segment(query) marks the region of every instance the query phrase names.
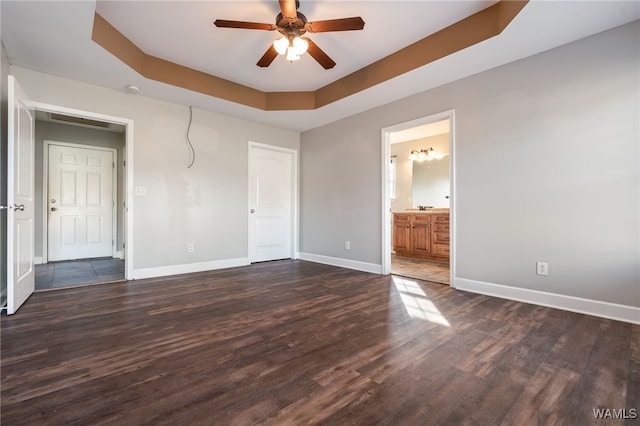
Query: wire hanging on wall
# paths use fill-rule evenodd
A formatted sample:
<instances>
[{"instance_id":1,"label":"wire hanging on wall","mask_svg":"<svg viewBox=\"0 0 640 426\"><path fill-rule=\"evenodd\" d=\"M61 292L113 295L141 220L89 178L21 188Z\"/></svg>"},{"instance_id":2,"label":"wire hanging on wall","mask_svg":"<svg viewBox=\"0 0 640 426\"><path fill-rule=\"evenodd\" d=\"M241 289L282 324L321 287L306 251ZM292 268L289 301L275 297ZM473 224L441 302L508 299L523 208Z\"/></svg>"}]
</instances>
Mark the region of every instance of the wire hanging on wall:
<instances>
[{"instance_id":1,"label":"wire hanging on wall","mask_svg":"<svg viewBox=\"0 0 640 426\"><path fill-rule=\"evenodd\" d=\"M191 168L193 165L195 161L196 154L193 145L190 140L189 135L191 127L193 115L192 108L190 105L189 110L190 114L189 117L189 121L186 135L186 139L190 152L191 159L189 164L188 164L187 168Z\"/></svg>"}]
</instances>

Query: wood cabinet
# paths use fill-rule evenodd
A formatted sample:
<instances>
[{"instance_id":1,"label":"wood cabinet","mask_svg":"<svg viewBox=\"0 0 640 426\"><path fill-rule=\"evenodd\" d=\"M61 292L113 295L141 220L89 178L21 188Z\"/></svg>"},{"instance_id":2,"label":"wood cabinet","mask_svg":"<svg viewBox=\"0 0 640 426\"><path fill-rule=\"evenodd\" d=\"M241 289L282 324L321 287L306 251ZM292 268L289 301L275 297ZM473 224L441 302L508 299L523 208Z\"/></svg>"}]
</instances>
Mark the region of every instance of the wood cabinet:
<instances>
[{"instance_id":1,"label":"wood cabinet","mask_svg":"<svg viewBox=\"0 0 640 426\"><path fill-rule=\"evenodd\" d=\"M450 250L450 223L449 214L434 214L432 217L432 255L440 257L438 256L446 257L446 261L449 262Z\"/></svg>"},{"instance_id":2,"label":"wood cabinet","mask_svg":"<svg viewBox=\"0 0 640 426\"><path fill-rule=\"evenodd\" d=\"M404 256L438 261L443 262L449 262L449 213L393 213L393 248L397 256Z\"/></svg>"}]
</instances>

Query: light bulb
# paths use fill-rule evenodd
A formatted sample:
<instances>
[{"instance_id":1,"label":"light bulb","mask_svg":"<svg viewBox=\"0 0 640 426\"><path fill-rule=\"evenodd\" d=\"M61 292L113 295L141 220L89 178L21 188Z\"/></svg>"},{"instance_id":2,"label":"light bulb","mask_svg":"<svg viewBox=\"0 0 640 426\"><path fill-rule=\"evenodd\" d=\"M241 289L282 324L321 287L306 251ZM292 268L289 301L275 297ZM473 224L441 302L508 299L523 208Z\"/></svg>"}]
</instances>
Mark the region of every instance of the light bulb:
<instances>
[{"instance_id":1,"label":"light bulb","mask_svg":"<svg viewBox=\"0 0 640 426\"><path fill-rule=\"evenodd\" d=\"M295 50L295 48L290 46L289 48L288 46L286 58L289 61L296 61L300 59L300 57Z\"/></svg>"},{"instance_id":2,"label":"light bulb","mask_svg":"<svg viewBox=\"0 0 640 426\"><path fill-rule=\"evenodd\" d=\"M293 46L298 56L302 55L307 51L308 47L308 42L300 37L295 37L293 40Z\"/></svg>"},{"instance_id":3,"label":"light bulb","mask_svg":"<svg viewBox=\"0 0 640 426\"><path fill-rule=\"evenodd\" d=\"M283 37L274 41L273 45L278 54L283 55L287 53L287 49L289 46L289 42L287 38Z\"/></svg>"}]
</instances>

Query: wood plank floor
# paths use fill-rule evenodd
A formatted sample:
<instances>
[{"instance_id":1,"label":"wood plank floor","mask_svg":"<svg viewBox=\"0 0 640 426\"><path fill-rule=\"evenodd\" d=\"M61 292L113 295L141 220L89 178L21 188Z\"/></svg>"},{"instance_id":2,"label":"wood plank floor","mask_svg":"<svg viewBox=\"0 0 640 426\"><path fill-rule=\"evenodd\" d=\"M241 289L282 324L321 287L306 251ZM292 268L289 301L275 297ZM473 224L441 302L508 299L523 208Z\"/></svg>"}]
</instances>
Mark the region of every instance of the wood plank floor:
<instances>
[{"instance_id":1,"label":"wood plank floor","mask_svg":"<svg viewBox=\"0 0 640 426\"><path fill-rule=\"evenodd\" d=\"M450 282L450 273L449 264L431 261L400 256L392 254L391 259L391 274L448 285Z\"/></svg>"},{"instance_id":2,"label":"wood plank floor","mask_svg":"<svg viewBox=\"0 0 640 426\"><path fill-rule=\"evenodd\" d=\"M458 291L443 285L365 273L302 261L279 261L211 272L35 293L15 316L1 318L1 419L3 425L253 425L319 425L452 425L619 424L612 420L594 420L593 408L640 410L640 326Z\"/></svg>"}]
</instances>

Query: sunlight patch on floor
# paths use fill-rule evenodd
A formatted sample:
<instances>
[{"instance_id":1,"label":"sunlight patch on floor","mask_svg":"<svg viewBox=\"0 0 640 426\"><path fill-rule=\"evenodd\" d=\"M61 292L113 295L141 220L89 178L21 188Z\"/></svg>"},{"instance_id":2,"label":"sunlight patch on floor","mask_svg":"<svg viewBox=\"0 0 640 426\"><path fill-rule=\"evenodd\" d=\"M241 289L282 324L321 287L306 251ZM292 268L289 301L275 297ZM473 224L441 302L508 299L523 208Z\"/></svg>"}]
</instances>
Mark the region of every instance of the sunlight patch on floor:
<instances>
[{"instance_id":1,"label":"sunlight patch on floor","mask_svg":"<svg viewBox=\"0 0 640 426\"><path fill-rule=\"evenodd\" d=\"M399 294L406 310L410 317L425 320L449 327L450 324L437 308L434 303L429 300L424 292L417 282L404 278L394 276L392 279L395 287Z\"/></svg>"}]
</instances>

